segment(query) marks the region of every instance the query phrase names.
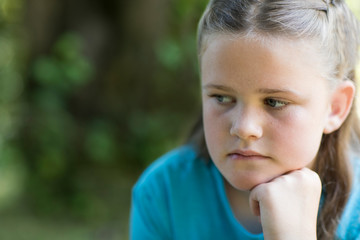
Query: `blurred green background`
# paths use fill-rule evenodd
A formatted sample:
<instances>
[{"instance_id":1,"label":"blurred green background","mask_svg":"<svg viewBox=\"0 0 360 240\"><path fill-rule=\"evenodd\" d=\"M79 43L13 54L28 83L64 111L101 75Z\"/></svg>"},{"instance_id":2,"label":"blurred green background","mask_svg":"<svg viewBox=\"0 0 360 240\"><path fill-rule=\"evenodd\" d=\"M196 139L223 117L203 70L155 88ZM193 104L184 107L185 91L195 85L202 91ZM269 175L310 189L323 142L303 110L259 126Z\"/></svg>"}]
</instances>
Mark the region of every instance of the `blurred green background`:
<instances>
[{"instance_id":1,"label":"blurred green background","mask_svg":"<svg viewBox=\"0 0 360 240\"><path fill-rule=\"evenodd\" d=\"M145 167L160 155L184 142L199 113L200 107L199 86L196 52L196 30L197 22L206 4L207 0L137 0L129 1L107 0L0 0L0 239L22 240L65 239L69 240L94 239L128 239L128 223L131 187ZM347 1L356 13L360 13L360 2L356 0Z\"/></svg>"}]
</instances>

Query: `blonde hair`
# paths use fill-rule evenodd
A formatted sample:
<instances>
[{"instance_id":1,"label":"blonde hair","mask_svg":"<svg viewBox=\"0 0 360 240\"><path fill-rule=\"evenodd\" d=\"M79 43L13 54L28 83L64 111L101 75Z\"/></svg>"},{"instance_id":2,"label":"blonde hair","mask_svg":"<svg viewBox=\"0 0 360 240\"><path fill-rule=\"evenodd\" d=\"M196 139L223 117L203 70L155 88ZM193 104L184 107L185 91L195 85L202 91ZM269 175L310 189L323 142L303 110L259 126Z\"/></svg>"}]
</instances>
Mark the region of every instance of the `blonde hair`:
<instances>
[{"instance_id":1,"label":"blonde hair","mask_svg":"<svg viewBox=\"0 0 360 240\"><path fill-rule=\"evenodd\" d=\"M348 79L355 82L355 68L357 61L360 29L357 21L343 0L234 0L211 0L208 5L199 23L198 32L198 51L200 62L202 53L206 47L207 37L214 34L239 34L243 36L254 35L264 37L278 37L288 39L307 39L318 44L324 57L324 63L327 71L326 75L329 81L341 81ZM345 122L337 131L323 136L315 164L315 170L319 175L323 184L323 200L318 220L317 234L319 239L333 239L340 218L350 193L352 180L348 154L350 145L360 139L360 131L358 125L359 120L356 111L356 103L354 103L351 111ZM200 120L194 130L191 139L199 149L202 155L209 157L204 138L202 120Z\"/></svg>"}]
</instances>

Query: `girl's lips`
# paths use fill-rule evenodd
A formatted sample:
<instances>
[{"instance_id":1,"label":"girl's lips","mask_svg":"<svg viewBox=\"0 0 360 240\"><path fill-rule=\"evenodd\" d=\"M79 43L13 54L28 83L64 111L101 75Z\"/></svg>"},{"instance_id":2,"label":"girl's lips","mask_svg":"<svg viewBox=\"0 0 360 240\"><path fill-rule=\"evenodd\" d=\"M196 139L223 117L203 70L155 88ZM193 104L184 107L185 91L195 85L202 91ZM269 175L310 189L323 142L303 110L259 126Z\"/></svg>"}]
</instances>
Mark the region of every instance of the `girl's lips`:
<instances>
[{"instance_id":1,"label":"girl's lips","mask_svg":"<svg viewBox=\"0 0 360 240\"><path fill-rule=\"evenodd\" d=\"M228 154L228 155L231 159L238 160L262 160L270 158L266 156L265 156L253 151L234 151Z\"/></svg>"}]
</instances>

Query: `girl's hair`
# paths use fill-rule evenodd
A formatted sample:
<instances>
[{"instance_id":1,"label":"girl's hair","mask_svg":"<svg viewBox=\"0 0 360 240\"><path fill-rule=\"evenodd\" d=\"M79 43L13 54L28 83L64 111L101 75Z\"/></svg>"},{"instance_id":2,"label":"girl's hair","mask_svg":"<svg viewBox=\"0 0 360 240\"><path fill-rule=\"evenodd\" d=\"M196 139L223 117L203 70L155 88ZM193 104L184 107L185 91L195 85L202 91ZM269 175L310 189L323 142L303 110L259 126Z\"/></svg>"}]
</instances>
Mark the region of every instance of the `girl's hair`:
<instances>
[{"instance_id":1,"label":"girl's hair","mask_svg":"<svg viewBox=\"0 0 360 240\"><path fill-rule=\"evenodd\" d=\"M286 39L301 39L310 40L318 45L324 60L327 70L326 76L331 82L349 79L355 83L355 68L357 60L357 53L359 42L359 24L343 0L211 0L208 5L199 23L198 34L198 51L200 62L202 53L206 47L207 37L216 34L232 34L242 36L254 36L262 39L279 37ZM317 231L318 239L333 239L340 218L347 201L351 189L352 177L348 154L351 145L358 142L360 138L360 132L358 116L356 112L355 100L350 114L341 127L336 131L330 134L324 134L321 143L315 162L315 170L319 175L323 184L323 196L320 213L318 219ZM209 159L209 154L205 143L202 120L201 117L194 128L189 141L196 145L201 156Z\"/></svg>"}]
</instances>

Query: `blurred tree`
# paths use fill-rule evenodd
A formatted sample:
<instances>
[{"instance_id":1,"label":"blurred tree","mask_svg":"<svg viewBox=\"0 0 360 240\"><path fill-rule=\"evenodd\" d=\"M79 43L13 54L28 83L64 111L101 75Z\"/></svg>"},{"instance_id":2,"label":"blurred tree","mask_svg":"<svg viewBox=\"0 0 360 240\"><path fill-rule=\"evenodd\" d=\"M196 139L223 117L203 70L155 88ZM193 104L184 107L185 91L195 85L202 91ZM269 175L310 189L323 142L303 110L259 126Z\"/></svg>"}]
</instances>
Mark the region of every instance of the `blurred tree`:
<instances>
[{"instance_id":1,"label":"blurred tree","mask_svg":"<svg viewBox=\"0 0 360 240\"><path fill-rule=\"evenodd\" d=\"M184 0L171 1L159 0L150 1L140 0L130 2L108 1L33 0L24 2L25 28L27 33L26 74L23 98L24 111L16 141L17 147L24 156L24 163L29 174L26 183L26 201L33 208L46 213L62 212L66 209L78 216L89 218L89 214L97 214L108 211L105 194L99 194L105 189L109 175L125 175L131 173L136 174L162 153L182 143L199 111L200 105L195 36L196 26L200 13L206 4L205 0L192 1Z\"/></svg>"},{"instance_id":2,"label":"blurred tree","mask_svg":"<svg viewBox=\"0 0 360 240\"><path fill-rule=\"evenodd\" d=\"M26 51L25 44L23 37L21 17L23 13L22 0L8 1L10 0L0 0L0 47L1 51L0 58L0 174L1 178L0 185L0 210L6 207L19 197L22 192L25 179L26 169L24 165L24 158L21 149L17 148L12 142L15 137L18 133L18 129L22 123L22 100L21 95L24 90L24 81L22 74L24 67L24 54Z\"/></svg>"}]
</instances>

